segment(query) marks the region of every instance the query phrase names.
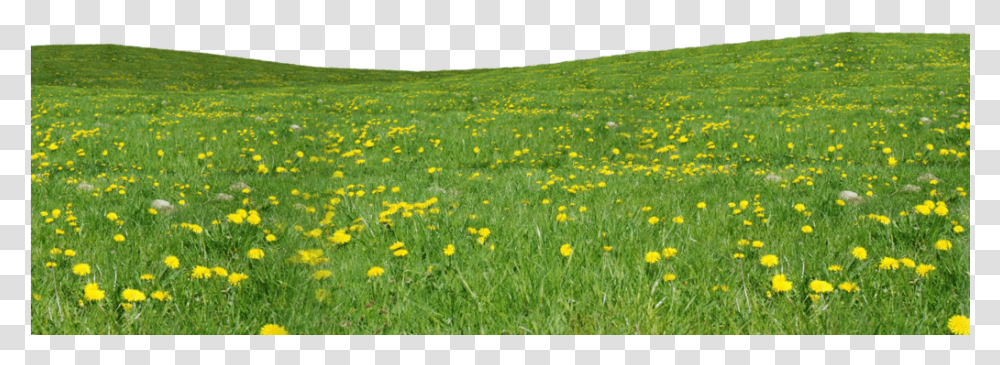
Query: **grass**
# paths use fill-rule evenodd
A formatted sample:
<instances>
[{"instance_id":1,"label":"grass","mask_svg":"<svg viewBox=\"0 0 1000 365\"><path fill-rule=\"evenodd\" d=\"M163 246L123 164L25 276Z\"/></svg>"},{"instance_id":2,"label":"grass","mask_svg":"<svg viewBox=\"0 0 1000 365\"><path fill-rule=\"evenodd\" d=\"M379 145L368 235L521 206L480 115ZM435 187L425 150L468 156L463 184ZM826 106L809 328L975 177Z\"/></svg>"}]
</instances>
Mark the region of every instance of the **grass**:
<instances>
[{"instance_id":1,"label":"grass","mask_svg":"<svg viewBox=\"0 0 1000 365\"><path fill-rule=\"evenodd\" d=\"M520 68L435 72L322 69L202 54L109 45L39 46L32 47L31 328L33 334L257 334L269 323L298 334L949 334L949 318L970 315L969 238L969 36L965 34L839 34L632 54ZM923 278L904 263L879 269L885 257L934 266ZM191 278L196 266L223 269L230 278ZM677 255L649 264L646 254L674 248ZM837 201L843 189L859 193L864 203ZM771 279L784 273L791 290L778 292ZM815 293L809 286L812 281L828 281L834 291ZM126 289L138 290L147 298L130 303L121 296ZM172 207L149 211L154 199L168 200ZM93 292L85 299L87 283L97 283L103 298ZM779 258L772 268L759 263L766 254ZM865 261L851 255L856 246L868 251ZM90 273L74 275L74 266L87 263ZM247 258L254 247L265 252L262 260ZM394 256L396 242L403 242L406 256ZM858 285L855 292L836 288L847 281ZM948 251L934 248L941 239L952 243ZM175 270L163 262L171 255L179 260ZM153 299L156 291L168 292L170 300ZM366 275L375 266L385 269L381 276ZM927 200L936 211L919 212ZM229 189L241 181L251 189ZM248 277L233 285L236 272ZM922 191L902 191L908 183Z\"/></svg>"}]
</instances>

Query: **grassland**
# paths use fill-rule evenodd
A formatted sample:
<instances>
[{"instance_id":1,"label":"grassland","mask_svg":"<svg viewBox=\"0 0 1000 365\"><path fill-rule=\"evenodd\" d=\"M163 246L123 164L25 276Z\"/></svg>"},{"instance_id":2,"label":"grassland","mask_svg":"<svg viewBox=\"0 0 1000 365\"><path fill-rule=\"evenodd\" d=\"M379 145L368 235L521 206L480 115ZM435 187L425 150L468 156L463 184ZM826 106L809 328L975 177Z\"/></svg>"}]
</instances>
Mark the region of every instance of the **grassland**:
<instances>
[{"instance_id":1,"label":"grassland","mask_svg":"<svg viewBox=\"0 0 1000 365\"><path fill-rule=\"evenodd\" d=\"M202 54L109 45L37 46L32 48L31 135L31 331L36 334L254 334L286 331L292 334L945 334L969 328L960 321L969 315L969 36L965 34L838 34L633 54L520 68L435 72L322 69Z\"/></svg>"}]
</instances>

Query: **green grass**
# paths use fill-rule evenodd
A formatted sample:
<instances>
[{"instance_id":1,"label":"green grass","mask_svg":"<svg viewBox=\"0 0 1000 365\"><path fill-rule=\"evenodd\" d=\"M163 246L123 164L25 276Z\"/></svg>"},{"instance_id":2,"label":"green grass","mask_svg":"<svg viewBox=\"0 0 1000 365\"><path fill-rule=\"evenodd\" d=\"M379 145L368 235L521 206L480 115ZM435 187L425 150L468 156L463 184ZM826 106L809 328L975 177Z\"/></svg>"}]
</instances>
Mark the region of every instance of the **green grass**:
<instances>
[{"instance_id":1,"label":"green grass","mask_svg":"<svg viewBox=\"0 0 1000 365\"><path fill-rule=\"evenodd\" d=\"M36 334L257 334L265 324L278 324L293 334L946 334L949 317L969 314L969 113L969 38L967 34L838 34L633 54L521 68L436 72L322 69L201 54L109 45L32 47L32 332ZM878 270L882 257L905 258L937 268L922 278L911 268ZM220 277L189 278L197 265L248 275L237 287ZM851 293L838 289L811 299L810 281L855 282L861 290ZM311 265L288 261L301 250L321 249L327 261ZM226 222L239 209L258 212L260 224ZM917 213L914 208L928 200L947 205L946 215ZM791 291L770 293L772 277L783 272L792 283ZM126 311L121 293L129 287L148 297ZM83 301L85 284L93 282L106 292L103 300ZM677 248L677 256L648 265L645 253ZM178 210L173 213L147 211L154 199L169 200ZM839 204L842 189L862 194L863 205ZM344 245L325 240L343 228L352 238ZM780 259L777 267L763 267L759 258L772 253ZM409 255L396 258L388 246L402 241ZM156 290L168 291L172 299L163 302L149 297ZM481 245L468 228L491 231ZM262 261L246 258L252 247L266 252ZM71 268L87 263L93 272L80 277ZM855 246L867 249L866 261L851 256ZM239 181L253 188L247 193L228 189ZM73 257L51 254L53 248L76 250ZM939 239L952 242L950 251L934 249ZM167 268L164 258L177 256L180 268ZM937 176L936 184L917 181L926 172ZM380 277L365 276L374 265L386 270ZM762 248L739 245L740 239L763 242ZM318 269L333 273L321 281L311 277ZM220 192L235 196L232 201L212 200ZM907 183L922 187L922 192L903 192ZM559 253L564 243L574 249L568 258ZM765 182L768 173L782 176L782 182ZM456 247L453 257L442 254L448 243ZM200 235L186 228L191 223L204 228ZM379 215L401 201L397 212ZM320 238L305 235L320 228Z\"/></svg>"}]
</instances>

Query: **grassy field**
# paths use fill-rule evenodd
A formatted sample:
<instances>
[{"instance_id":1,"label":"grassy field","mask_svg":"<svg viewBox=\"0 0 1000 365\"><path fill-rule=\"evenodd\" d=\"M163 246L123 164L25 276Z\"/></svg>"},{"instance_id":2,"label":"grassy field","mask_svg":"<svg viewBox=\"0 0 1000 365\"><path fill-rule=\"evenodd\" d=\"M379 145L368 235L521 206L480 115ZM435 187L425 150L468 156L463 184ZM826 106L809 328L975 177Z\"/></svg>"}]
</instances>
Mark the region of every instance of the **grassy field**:
<instances>
[{"instance_id":1,"label":"grassy field","mask_svg":"<svg viewBox=\"0 0 1000 365\"><path fill-rule=\"evenodd\" d=\"M32 48L31 161L31 329L34 334L731 334L946 334L967 332L970 307L969 204L969 34L877 34L845 33L633 54L520 68L435 72L322 69L202 54L109 45L36 46Z\"/></svg>"}]
</instances>

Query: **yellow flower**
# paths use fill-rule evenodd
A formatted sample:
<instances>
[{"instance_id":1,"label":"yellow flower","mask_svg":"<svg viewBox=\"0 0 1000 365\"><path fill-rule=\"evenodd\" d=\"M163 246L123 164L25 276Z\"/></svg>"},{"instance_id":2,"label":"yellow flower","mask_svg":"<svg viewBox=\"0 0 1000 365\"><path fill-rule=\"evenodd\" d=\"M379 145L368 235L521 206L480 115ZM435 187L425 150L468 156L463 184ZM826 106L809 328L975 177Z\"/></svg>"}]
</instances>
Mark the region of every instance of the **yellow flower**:
<instances>
[{"instance_id":1,"label":"yellow flower","mask_svg":"<svg viewBox=\"0 0 1000 365\"><path fill-rule=\"evenodd\" d=\"M858 286L855 284L851 282L845 282L838 285L838 288L847 292L853 292L858 290Z\"/></svg>"},{"instance_id":2,"label":"yellow flower","mask_svg":"<svg viewBox=\"0 0 1000 365\"><path fill-rule=\"evenodd\" d=\"M779 274L772 277L772 291L780 293L781 292L788 291L792 289L792 282L787 281L785 274Z\"/></svg>"},{"instance_id":3,"label":"yellow flower","mask_svg":"<svg viewBox=\"0 0 1000 365\"><path fill-rule=\"evenodd\" d=\"M815 280L809 284L810 290L815 291L813 292L819 293L832 292L834 288L831 284L825 281Z\"/></svg>"},{"instance_id":4,"label":"yellow flower","mask_svg":"<svg viewBox=\"0 0 1000 365\"><path fill-rule=\"evenodd\" d=\"M898 260L898 261L906 267L911 268L915 268L915 263L913 260L906 258L902 258Z\"/></svg>"},{"instance_id":5,"label":"yellow flower","mask_svg":"<svg viewBox=\"0 0 1000 365\"><path fill-rule=\"evenodd\" d=\"M645 261L648 263L653 264L658 262L661 258L661 254L658 252L653 251L655 252L647 252L645 255Z\"/></svg>"},{"instance_id":6,"label":"yellow flower","mask_svg":"<svg viewBox=\"0 0 1000 365\"><path fill-rule=\"evenodd\" d=\"M678 217L675 217L671 220L676 224L682 224L684 221L682 216L676 216Z\"/></svg>"},{"instance_id":7,"label":"yellow flower","mask_svg":"<svg viewBox=\"0 0 1000 365\"><path fill-rule=\"evenodd\" d=\"M970 335L971 326L970 328L971 322L969 318L962 315L957 315L950 318L947 325L949 329L953 334L958 335Z\"/></svg>"},{"instance_id":8,"label":"yellow flower","mask_svg":"<svg viewBox=\"0 0 1000 365\"><path fill-rule=\"evenodd\" d=\"M813 232L813 228L811 226L805 225L807 226L803 226L801 230L802 232L808 234Z\"/></svg>"},{"instance_id":9,"label":"yellow flower","mask_svg":"<svg viewBox=\"0 0 1000 365\"><path fill-rule=\"evenodd\" d=\"M250 259L259 260L263 259L265 255L264 251L258 248L251 248L247 253L247 257Z\"/></svg>"},{"instance_id":10,"label":"yellow flower","mask_svg":"<svg viewBox=\"0 0 1000 365\"><path fill-rule=\"evenodd\" d=\"M151 281L155 279L155 278L156 277L151 274L150 274L147 273L140 276L140 279L148 281Z\"/></svg>"},{"instance_id":11,"label":"yellow flower","mask_svg":"<svg viewBox=\"0 0 1000 365\"><path fill-rule=\"evenodd\" d=\"M260 335L288 335L288 333L283 326L281 326L274 324L268 324L263 326L260 331Z\"/></svg>"},{"instance_id":12,"label":"yellow flower","mask_svg":"<svg viewBox=\"0 0 1000 365\"><path fill-rule=\"evenodd\" d=\"M265 238L266 241L269 242L273 242L277 240L277 238L275 235L271 234L267 234L267 235Z\"/></svg>"},{"instance_id":13,"label":"yellow flower","mask_svg":"<svg viewBox=\"0 0 1000 365\"><path fill-rule=\"evenodd\" d=\"M165 265L172 269L177 269L179 266L179 261L177 257L175 256L168 256L164 261Z\"/></svg>"},{"instance_id":14,"label":"yellow flower","mask_svg":"<svg viewBox=\"0 0 1000 365\"><path fill-rule=\"evenodd\" d=\"M215 267L211 269L215 274L216 275L222 277L227 277L228 275L228 271L220 267Z\"/></svg>"},{"instance_id":15,"label":"yellow flower","mask_svg":"<svg viewBox=\"0 0 1000 365\"><path fill-rule=\"evenodd\" d=\"M556 216L556 221L559 222L565 222L567 219L567 215L563 213L561 213Z\"/></svg>"},{"instance_id":16,"label":"yellow flower","mask_svg":"<svg viewBox=\"0 0 1000 365\"><path fill-rule=\"evenodd\" d=\"M927 274L931 271L937 270L936 269L933 265L923 264L919 264L921 265L917 266L915 271L919 276L923 277L927 277Z\"/></svg>"},{"instance_id":17,"label":"yellow flower","mask_svg":"<svg viewBox=\"0 0 1000 365\"><path fill-rule=\"evenodd\" d=\"M328 237L327 240L332 243L339 244L345 244L350 241L351 237L348 233L347 235L345 229L341 229L336 231L335 231L332 237Z\"/></svg>"},{"instance_id":18,"label":"yellow flower","mask_svg":"<svg viewBox=\"0 0 1000 365\"><path fill-rule=\"evenodd\" d=\"M119 242L123 242L125 239L125 237L121 234L117 234L113 236L114 241Z\"/></svg>"},{"instance_id":19,"label":"yellow flower","mask_svg":"<svg viewBox=\"0 0 1000 365\"><path fill-rule=\"evenodd\" d=\"M396 250L401 248L404 247L405 244L402 242L397 242L395 243L389 247L389 250Z\"/></svg>"},{"instance_id":20,"label":"yellow flower","mask_svg":"<svg viewBox=\"0 0 1000 365\"><path fill-rule=\"evenodd\" d=\"M206 279L212 277L212 271L208 268L200 265L195 267L190 275L191 278L195 278Z\"/></svg>"},{"instance_id":21,"label":"yellow flower","mask_svg":"<svg viewBox=\"0 0 1000 365\"><path fill-rule=\"evenodd\" d=\"M961 226L956 225L956 226L953 227L953 232L956 233L960 233L964 232L964 228Z\"/></svg>"},{"instance_id":22,"label":"yellow flower","mask_svg":"<svg viewBox=\"0 0 1000 365\"><path fill-rule=\"evenodd\" d=\"M89 265L85 263L79 263L81 264L76 264L72 269L73 273L79 276L83 276L87 275L91 273L91 269Z\"/></svg>"},{"instance_id":23,"label":"yellow flower","mask_svg":"<svg viewBox=\"0 0 1000 365\"><path fill-rule=\"evenodd\" d=\"M745 255L741 253L734 253L733 256L733 258L740 259L745 257Z\"/></svg>"},{"instance_id":24,"label":"yellow flower","mask_svg":"<svg viewBox=\"0 0 1000 365\"><path fill-rule=\"evenodd\" d=\"M85 286L84 291L84 299L88 301L97 301L103 299L105 295L104 291L99 289L98 284L94 283L90 283Z\"/></svg>"},{"instance_id":25,"label":"yellow flower","mask_svg":"<svg viewBox=\"0 0 1000 365\"><path fill-rule=\"evenodd\" d=\"M125 289L121 294L122 299L127 301L132 302L144 301L146 298L144 294L140 291L132 289Z\"/></svg>"},{"instance_id":26,"label":"yellow flower","mask_svg":"<svg viewBox=\"0 0 1000 365\"><path fill-rule=\"evenodd\" d=\"M834 271L834 272L838 271L842 271L842 269L840 266L836 265L832 265L828 267L829 272L830 271Z\"/></svg>"},{"instance_id":27,"label":"yellow flower","mask_svg":"<svg viewBox=\"0 0 1000 365\"><path fill-rule=\"evenodd\" d=\"M896 259L889 257L884 257L881 261L878 268L881 270L889 270L887 269L895 270L899 268L899 263Z\"/></svg>"},{"instance_id":28,"label":"yellow flower","mask_svg":"<svg viewBox=\"0 0 1000 365\"><path fill-rule=\"evenodd\" d=\"M157 291L150 294L150 297L157 300L162 301L170 300L173 297L166 291Z\"/></svg>"},{"instance_id":29,"label":"yellow flower","mask_svg":"<svg viewBox=\"0 0 1000 365\"><path fill-rule=\"evenodd\" d=\"M256 214L252 214L247 217L246 221L252 225L257 225L261 222L261 218Z\"/></svg>"},{"instance_id":30,"label":"yellow flower","mask_svg":"<svg viewBox=\"0 0 1000 365\"><path fill-rule=\"evenodd\" d=\"M695 206L699 209L705 209L706 205L706 203L704 202L700 202Z\"/></svg>"},{"instance_id":31,"label":"yellow flower","mask_svg":"<svg viewBox=\"0 0 1000 365\"><path fill-rule=\"evenodd\" d=\"M772 254L768 254L770 255L766 255L761 258L760 263L765 266L770 268L771 267L778 265L779 260L777 256Z\"/></svg>"},{"instance_id":32,"label":"yellow flower","mask_svg":"<svg viewBox=\"0 0 1000 365\"><path fill-rule=\"evenodd\" d=\"M326 270L320 270L313 273L312 276L315 280L321 280L326 278L332 275L332 271Z\"/></svg>"},{"instance_id":33,"label":"yellow flower","mask_svg":"<svg viewBox=\"0 0 1000 365\"><path fill-rule=\"evenodd\" d=\"M563 256L567 257L571 255L573 250L570 245L571 244L565 244L560 247L560 252Z\"/></svg>"},{"instance_id":34,"label":"yellow flower","mask_svg":"<svg viewBox=\"0 0 1000 365\"><path fill-rule=\"evenodd\" d=\"M673 274L665 274L663 278L664 281L667 282L672 281L676 279L676 276Z\"/></svg>"},{"instance_id":35,"label":"yellow flower","mask_svg":"<svg viewBox=\"0 0 1000 365\"><path fill-rule=\"evenodd\" d=\"M248 276L244 274L240 273L233 273L228 277L228 281L231 285L235 286L239 286L242 280L248 279Z\"/></svg>"},{"instance_id":36,"label":"yellow flower","mask_svg":"<svg viewBox=\"0 0 1000 365\"><path fill-rule=\"evenodd\" d=\"M68 249L64 251L63 254L68 257L73 257L77 254L76 253L75 251L71 249Z\"/></svg>"},{"instance_id":37,"label":"yellow flower","mask_svg":"<svg viewBox=\"0 0 1000 365\"><path fill-rule=\"evenodd\" d=\"M666 258L671 258L675 256L678 251L677 249L670 247L666 248L661 251L663 257Z\"/></svg>"},{"instance_id":38,"label":"yellow flower","mask_svg":"<svg viewBox=\"0 0 1000 365\"><path fill-rule=\"evenodd\" d=\"M236 224L242 224L243 222L243 217L240 215L235 213L233 214L228 214L226 217L229 222Z\"/></svg>"},{"instance_id":39,"label":"yellow flower","mask_svg":"<svg viewBox=\"0 0 1000 365\"><path fill-rule=\"evenodd\" d=\"M443 250L444 255L448 256L452 256L453 255L455 251L455 247L451 244L448 244Z\"/></svg>"},{"instance_id":40,"label":"yellow flower","mask_svg":"<svg viewBox=\"0 0 1000 365\"><path fill-rule=\"evenodd\" d=\"M397 257L403 257L407 255L408 253L409 252L405 249L401 249L393 252L393 255Z\"/></svg>"},{"instance_id":41,"label":"yellow flower","mask_svg":"<svg viewBox=\"0 0 1000 365\"><path fill-rule=\"evenodd\" d=\"M118 215L116 213L112 212L106 215L106 218L110 220L114 221L118 219Z\"/></svg>"},{"instance_id":42,"label":"yellow flower","mask_svg":"<svg viewBox=\"0 0 1000 365\"><path fill-rule=\"evenodd\" d=\"M648 222L650 223L648 224L654 225L658 223L660 219L659 218L654 216L654 217L649 218Z\"/></svg>"},{"instance_id":43,"label":"yellow flower","mask_svg":"<svg viewBox=\"0 0 1000 365\"><path fill-rule=\"evenodd\" d=\"M752 247L757 248L762 248L764 244L763 243L762 241L756 240L752 242Z\"/></svg>"},{"instance_id":44,"label":"yellow flower","mask_svg":"<svg viewBox=\"0 0 1000 365\"><path fill-rule=\"evenodd\" d=\"M384 273L384 269L380 267L376 266L374 266L367 271L367 276L370 278L378 276L380 276Z\"/></svg>"},{"instance_id":45,"label":"yellow flower","mask_svg":"<svg viewBox=\"0 0 1000 365\"><path fill-rule=\"evenodd\" d=\"M796 211L801 212L805 210L806 209L804 205L802 204L796 204L794 207L794 208Z\"/></svg>"},{"instance_id":46,"label":"yellow flower","mask_svg":"<svg viewBox=\"0 0 1000 365\"><path fill-rule=\"evenodd\" d=\"M609 252L614 248L611 246L602 246L602 248L605 252Z\"/></svg>"},{"instance_id":47,"label":"yellow flower","mask_svg":"<svg viewBox=\"0 0 1000 365\"><path fill-rule=\"evenodd\" d=\"M857 247L853 249L852 254L855 257L859 260L865 260L867 257L867 251L862 247Z\"/></svg>"},{"instance_id":48,"label":"yellow flower","mask_svg":"<svg viewBox=\"0 0 1000 365\"><path fill-rule=\"evenodd\" d=\"M48 267L57 267L58 265L57 263L53 262L46 262L45 266Z\"/></svg>"},{"instance_id":49,"label":"yellow flower","mask_svg":"<svg viewBox=\"0 0 1000 365\"><path fill-rule=\"evenodd\" d=\"M937 250L946 251L951 249L952 248L952 244L950 241L941 239L943 240L940 240L935 243L935 247Z\"/></svg>"}]
</instances>

